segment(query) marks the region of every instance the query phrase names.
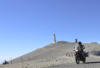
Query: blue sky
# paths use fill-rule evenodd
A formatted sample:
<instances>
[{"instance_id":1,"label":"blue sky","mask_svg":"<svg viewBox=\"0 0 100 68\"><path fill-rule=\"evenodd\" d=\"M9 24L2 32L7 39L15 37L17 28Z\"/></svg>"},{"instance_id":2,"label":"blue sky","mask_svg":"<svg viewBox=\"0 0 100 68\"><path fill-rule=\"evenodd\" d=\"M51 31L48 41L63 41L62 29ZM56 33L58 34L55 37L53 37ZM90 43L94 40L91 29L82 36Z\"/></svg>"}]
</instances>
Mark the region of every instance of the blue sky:
<instances>
[{"instance_id":1,"label":"blue sky","mask_svg":"<svg viewBox=\"0 0 100 68\"><path fill-rule=\"evenodd\" d=\"M52 36L53 32L55 32L57 37L57 40L59 41L61 40L74 42L74 38L77 38L83 42L100 42L100 37L99 39L100 31L100 1L98 0L0 0L0 56L17 56L22 55L29 52L33 50L44 46L52 42Z\"/></svg>"}]
</instances>

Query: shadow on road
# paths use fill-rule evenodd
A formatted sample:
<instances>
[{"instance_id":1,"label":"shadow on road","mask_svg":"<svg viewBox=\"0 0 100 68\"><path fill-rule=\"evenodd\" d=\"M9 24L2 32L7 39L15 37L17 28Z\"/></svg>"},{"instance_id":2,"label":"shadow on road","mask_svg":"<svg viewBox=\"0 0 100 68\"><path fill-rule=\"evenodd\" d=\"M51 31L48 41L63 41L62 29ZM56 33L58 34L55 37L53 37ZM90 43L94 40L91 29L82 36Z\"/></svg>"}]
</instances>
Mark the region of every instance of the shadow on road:
<instances>
[{"instance_id":1,"label":"shadow on road","mask_svg":"<svg viewBox=\"0 0 100 68\"><path fill-rule=\"evenodd\" d=\"M97 61L93 62L86 62L86 64L95 64L100 63L100 61Z\"/></svg>"}]
</instances>

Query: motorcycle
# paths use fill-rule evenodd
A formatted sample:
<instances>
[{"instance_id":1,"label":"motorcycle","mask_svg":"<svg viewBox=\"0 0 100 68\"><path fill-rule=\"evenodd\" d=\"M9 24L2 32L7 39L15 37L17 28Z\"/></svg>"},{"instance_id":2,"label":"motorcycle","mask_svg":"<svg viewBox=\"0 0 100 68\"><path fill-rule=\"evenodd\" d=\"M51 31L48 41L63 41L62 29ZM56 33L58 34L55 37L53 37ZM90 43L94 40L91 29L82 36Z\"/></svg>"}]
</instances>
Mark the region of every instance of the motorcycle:
<instances>
[{"instance_id":1,"label":"motorcycle","mask_svg":"<svg viewBox=\"0 0 100 68\"><path fill-rule=\"evenodd\" d=\"M84 64L86 61L86 59L85 52L76 50L75 53L75 60L77 64L79 64L81 60Z\"/></svg>"}]
</instances>

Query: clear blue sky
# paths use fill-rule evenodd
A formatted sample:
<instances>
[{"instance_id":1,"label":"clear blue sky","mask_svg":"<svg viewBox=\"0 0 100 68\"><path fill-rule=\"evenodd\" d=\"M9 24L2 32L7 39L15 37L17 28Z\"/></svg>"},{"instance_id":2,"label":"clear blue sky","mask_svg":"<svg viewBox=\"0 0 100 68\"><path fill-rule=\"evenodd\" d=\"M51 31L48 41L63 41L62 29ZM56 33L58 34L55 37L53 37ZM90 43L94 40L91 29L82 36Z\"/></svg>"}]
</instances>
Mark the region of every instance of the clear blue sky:
<instances>
[{"instance_id":1,"label":"clear blue sky","mask_svg":"<svg viewBox=\"0 0 100 68\"><path fill-rule=\"evenodd\" d=\"M53 32L55 32L57 37L58 42L60 40L71 41L73 42L75 37L76 38L77 38L83 42L99 42L100 40L99 35L100 37L100 0L0 0L0 56L16 56L24 54L29 52L37 48L39 48L44 46L52 42L52 36Z\"/></svg>"}]
</instances>

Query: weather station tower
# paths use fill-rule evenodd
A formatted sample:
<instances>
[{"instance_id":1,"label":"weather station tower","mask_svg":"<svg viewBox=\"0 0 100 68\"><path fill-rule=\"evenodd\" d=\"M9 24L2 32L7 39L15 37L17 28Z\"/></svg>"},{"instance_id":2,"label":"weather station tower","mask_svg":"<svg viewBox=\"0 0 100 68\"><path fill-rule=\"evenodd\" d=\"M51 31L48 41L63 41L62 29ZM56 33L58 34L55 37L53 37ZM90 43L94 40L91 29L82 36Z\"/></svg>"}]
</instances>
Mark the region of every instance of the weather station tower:
<instances>
[{"instance_id":1,"label":"weather station tower","mask_svg":"<svg viewBox=\"0 0 100 68\"><path fill-rule=\"evenodd\" d=\"M54 32L53 33L53 43L56 43L56 36Z\"/></svg>"}]
</instances>

